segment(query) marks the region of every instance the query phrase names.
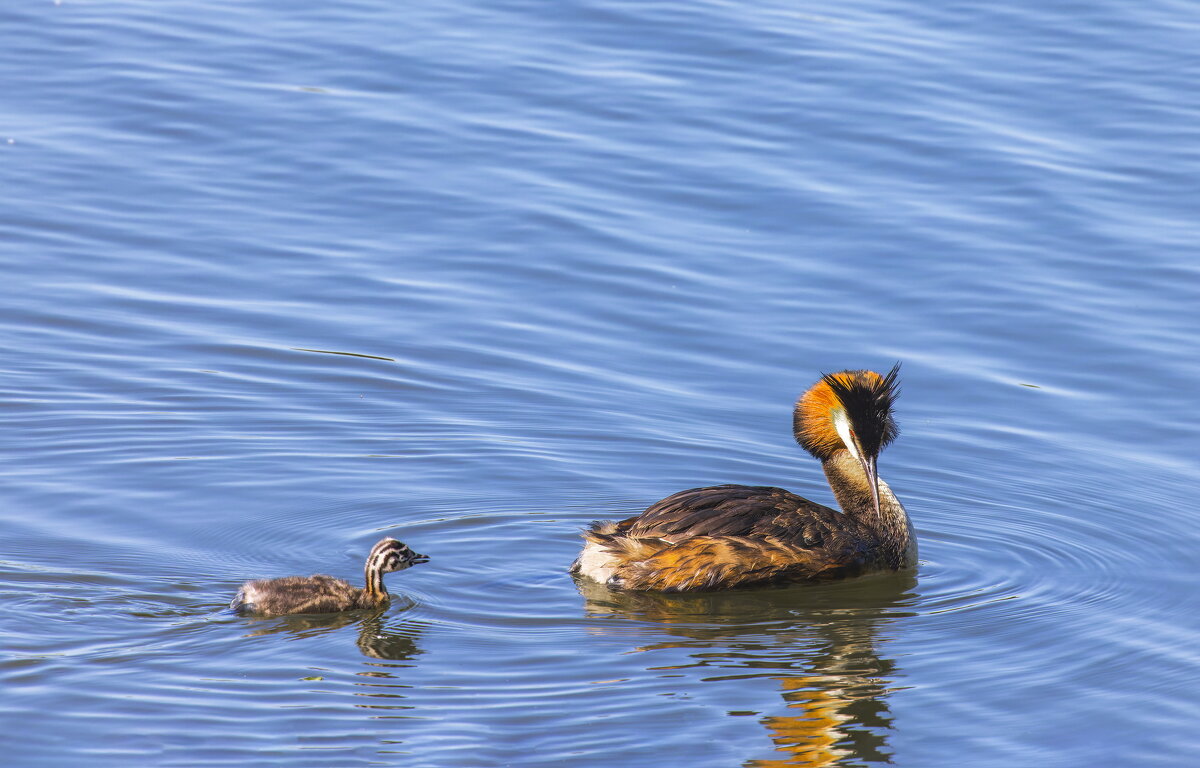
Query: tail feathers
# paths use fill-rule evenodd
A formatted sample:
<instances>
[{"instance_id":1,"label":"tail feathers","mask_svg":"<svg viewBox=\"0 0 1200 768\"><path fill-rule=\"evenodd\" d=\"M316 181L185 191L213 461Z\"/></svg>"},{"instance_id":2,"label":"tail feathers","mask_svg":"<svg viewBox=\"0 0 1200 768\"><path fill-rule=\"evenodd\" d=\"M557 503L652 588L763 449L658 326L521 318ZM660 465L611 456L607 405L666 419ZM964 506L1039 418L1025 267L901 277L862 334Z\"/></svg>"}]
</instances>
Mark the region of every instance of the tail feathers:
<instances>
[{"instance_id":1,"label":"tail feathers","mask_svg":"<svg viewBox=\"0 0 1200 768\"><path fill-rule=\"evenodd\" d=\"M671 542L658 538L638 538L618 533L616 524L605 522L597 525L583 534L585 541L605 549L615 557L621 560L639 560L650 557L665 548L672 546Z\"/></svg>"},{"instance_id":2,"label":"tail feathers","mask_svg":"<svg viewBox=\"0 0 1200 768\"><path fill-rule=\"evenodd\" d=\"M672 543L659 539L643 539L630 537L618 532L617 523L609 521L598 521L582 534L585 541L584 549L571 567L570 572L586 576L601 583L605 583L615 587L620 586L611 579L616 570L625 564L651 558Z\"/></svg>"},{"instance_id":3,"label":"tail feathers","mask_svg":"<svg viewBox=\"0 0 1200 768\"><path fill-rule=\"evenodd\" d=\"M584 571L585 559L589 554L589 550L597 546L603 548L605 544L605 539L609 538L616 529L616 523L612 521L594 521L588 530L581 533L581 537L585 539L584 548L568 570L572 574L579 574Z\"/></svg>"},{"instance_id":4,"label":"tail feathers","mask_svg":"<svg viewBox=\"0 0 1200 768\"><path fill-rule=\"evenodd\" d=\"M254 604L247 594L248 585L241 587L231 601L229 607L232 610L236 612L246 612L253 611Z\"/></svg>"}]
</instances>

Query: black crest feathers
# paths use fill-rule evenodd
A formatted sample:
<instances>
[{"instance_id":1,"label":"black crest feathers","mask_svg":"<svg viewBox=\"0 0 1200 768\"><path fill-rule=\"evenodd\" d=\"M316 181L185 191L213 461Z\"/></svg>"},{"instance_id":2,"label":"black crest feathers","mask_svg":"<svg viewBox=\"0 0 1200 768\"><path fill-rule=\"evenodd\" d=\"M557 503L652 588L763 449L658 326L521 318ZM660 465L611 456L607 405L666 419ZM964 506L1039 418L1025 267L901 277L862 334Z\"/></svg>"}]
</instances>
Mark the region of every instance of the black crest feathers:
<instances>
[{"instance_id":1,"label":"black crest feathers","mask_svg":"<svg viewBox=\"0 0 1200 768\"><path fill-rule=\"evenodd\" d=\"M899 394L898 377L900 366L898 361L887 374L881 376L870 371L853 371L848 377L845 373L823 375L822 379L831 389L844 408L864 453L870 456L875 456L899 435L899 429L892 415L893 405Z\"/></svg>"},{"instance_id":2,"label":"black crest feathers","mask_svg":"<svg viewBox=\"0 0 1200 768\"><path fill-rule=\"evenodd\" d=\"M899 431L891 414L893 404L899 393L897 378L901 364L897 363L885 376L869 370L848 370L825 375L800 397L794 411L794 433L799 444L822 462L845 447L835 428L834 417L836 412L843 411L848 419L860 446L866 454L874 456L896 437Z\"/></svg>"}]
</instances>

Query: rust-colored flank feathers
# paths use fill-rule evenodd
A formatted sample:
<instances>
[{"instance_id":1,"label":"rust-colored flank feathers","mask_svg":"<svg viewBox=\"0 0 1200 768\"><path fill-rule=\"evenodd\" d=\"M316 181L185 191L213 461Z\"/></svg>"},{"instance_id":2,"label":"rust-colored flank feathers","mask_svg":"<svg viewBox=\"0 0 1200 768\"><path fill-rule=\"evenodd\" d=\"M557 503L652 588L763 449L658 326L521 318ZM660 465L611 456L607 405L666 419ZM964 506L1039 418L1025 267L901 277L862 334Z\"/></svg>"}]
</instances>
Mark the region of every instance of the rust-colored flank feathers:
<instances>
[{"instance_id":1,"label":"rust-colored flank feathers","mask_svg":"<svg viewBox=\"0 0 1200 768\"><path fill-rule=\"evenodd\" d=\"M390 599L383 585L383 574L408 568L416 564L427 562L429 557L414 552L403 543L393 538L385 538L375 545L368 556L364 569L366 587L359 589L345 581L322 574L285 577L275 579L249 581L244 584L232 601L230 607L243 614L270 616L294 614L329 613L382 605Z\"/></svg>"},{"instance_id":2,"label":"rust-colored flank feathers","mask_svg":"<svg viewBox=\"0 0 1200 768\"><path fill-rule=\"evenodd\" d=\"M620 522L598 521L584 532L585 546L571 571L617 589L675 591L722 589L769 582L818 580L848 576L871 570L898 570L915 565L916 544L907 512L874 470L878 453L899 434L891 412L897 394L898 363L885 376L865 369L824 375L798 399L794 413L793 432L798 443L821 462L832 490L842 508L840 512L780 488L731 485L714 486L679 492Z\"/></svg>"}]
</instances>

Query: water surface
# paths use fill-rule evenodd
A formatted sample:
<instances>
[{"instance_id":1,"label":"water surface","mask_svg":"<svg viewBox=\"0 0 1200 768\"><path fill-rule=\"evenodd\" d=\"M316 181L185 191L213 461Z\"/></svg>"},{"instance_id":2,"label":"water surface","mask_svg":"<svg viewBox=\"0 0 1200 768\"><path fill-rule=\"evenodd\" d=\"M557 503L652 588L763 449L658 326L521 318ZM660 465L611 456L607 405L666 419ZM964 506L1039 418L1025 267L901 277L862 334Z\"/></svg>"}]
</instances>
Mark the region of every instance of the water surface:
<instances>
[{"instance_id":1,"label":"water surface","mask_svg":"<svg viewBox=\"0 0 1200 768\"><path fill-rule=\"evenodd\" d=\"M169 6L63 1L0 10L0 261L3 265L0 484L0 740L12 766L244 765L558 766L1193 765L1200 753L1194 493L1200 481L1197 218L1200 106L1191 58L1200 17L1188 4L1007 5L626 3L353 2L321 7L178 2ZM614 594L566 575L588 521L630 515L677 489L726 482L779 485L831 504L821 472L789 436L792 400L824 370L887 366L903 360L902 435L879 463L918 527L919 570L831 584L676 597ZM386 610L320 618L244 619L224 609L243 579L319 571L357 579L367 549L384 533L400 536L433 560L388 579L394 599Z\"/></svg>"}]
</instances>

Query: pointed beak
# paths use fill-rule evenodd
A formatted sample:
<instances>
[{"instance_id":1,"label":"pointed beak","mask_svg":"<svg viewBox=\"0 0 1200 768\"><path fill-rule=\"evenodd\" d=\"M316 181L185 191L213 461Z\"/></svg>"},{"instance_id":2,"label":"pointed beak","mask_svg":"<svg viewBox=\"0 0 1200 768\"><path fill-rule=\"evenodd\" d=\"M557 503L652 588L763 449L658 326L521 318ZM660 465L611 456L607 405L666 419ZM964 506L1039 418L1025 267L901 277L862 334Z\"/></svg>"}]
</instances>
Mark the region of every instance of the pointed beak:
<instances>
[{"instance_id":1,"label":"pointed beak","mask_svg":"<svg viewBox=\"0 0 1200 768\"><path fill-rule=\"evenodd\" d=\"M875 457L866 457L861 462L867 477L872 497L873 505L877 515L877 519L881 519L881 510L878 486L878 475Z\"/></svg>"},{"instance_id":2,"label":"pointed beak","mask_svg":"<svg viewBox=\"0 0 1200 768\"><path fill-rule=\"evenodd\" d=\"M409 563L414 565L429 562L430 558L426 555L415 553L412 553Z\"/></svg>"}]
</instances>

